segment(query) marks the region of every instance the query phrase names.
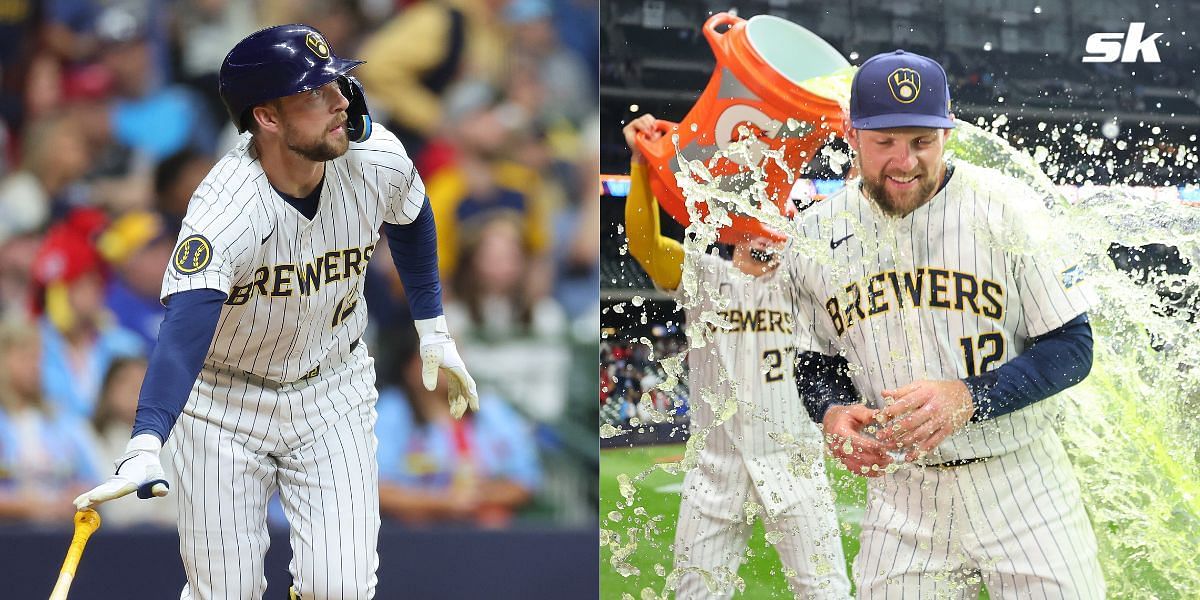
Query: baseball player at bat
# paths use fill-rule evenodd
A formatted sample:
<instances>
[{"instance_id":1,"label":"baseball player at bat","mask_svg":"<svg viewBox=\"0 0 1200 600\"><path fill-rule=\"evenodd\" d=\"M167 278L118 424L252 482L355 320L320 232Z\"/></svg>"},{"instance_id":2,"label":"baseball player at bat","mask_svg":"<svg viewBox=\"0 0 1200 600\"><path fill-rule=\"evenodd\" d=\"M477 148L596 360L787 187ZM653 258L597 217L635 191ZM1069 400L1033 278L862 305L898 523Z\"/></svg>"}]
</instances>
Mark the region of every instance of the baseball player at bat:
<instances>
[{"instance_id":1,"label":"baseball player at bat","mask_svg":"<svg viewBox=\"0 0 1200 600\"><path fill-rule=\"evenodd\" d=\"M846 356L863 403L846 404L835 398L806 397L813 420L823 423L830 450L853 472L869 477L868 500L854 572L859 598L975 598L984 584L992 598L1104 598L1105 592L1095 540L1069 460L1053 427L1055 394L1083 380L1092 366L1092 336L1086 313L1094 298L1077 266L1043 252L1046 234L1034 226L1050 218L1039 195L1005 175L964 164L948 164L943 156L944 143L954 125L945 71L932 59L899 50L867 59L853 79L846 136L860 174L842 190L804 212L799 234L818 254L791 256L786 263L803 299L795 346L816 363L838 354Z\"/></svg>"},{"instance_id":2,"label":"baseball player at bat","mask_svg":"<svg viewBox=\"0 0 1200 600\"><path fill-rule=\"evenodd\" d=\"M443 315L434 223L424 186L404 148L390 131L371 122L360 84L347 73L361 62L336 57L321 33L303 24L265 28L240 41L225 57L219 73L221 97L240 132L249 132L213 168L194 193L160 293L167 312L141 391L132 438L111 479L75 500L78 507L88 507L138 490L140 497L178 493L180 549L187 577L181 599L261 599L267 584L262 568L268 543L267 501L277 489L291 528L293 595L307 599L372 599L376 585L379 494L374 432L376 391L373 361L361 340L367 320L362 281L382 229L407 293L420 338L424 385L433 390L440 369L449 377L449 402L456 417L478 404L476 389L448 333ZM160 448L169 459L170 474L160 464Z\"/></svg>"},{"instance_id":3,"label":"baseball player at bat","mask_svg":"<svg viewBox=\"0 0 1200 600\"><path fill-rule=\"evenodd\" d=\"M653 139L662 135L652 115L643 115L623 128L627 144L632 151L631 186L624 213L630 251L660 288L677 294L686 269L730 302L719 310L711 298L685 310L688 322L697 322L703 313L720 310L733 326L715 329L711 345L688 350L692 434L707 430L705 442L698 452L697 463L685 476L674 547L676 572L680 575L675 597L682 599L729 598L733 593L732 576L737 572L752 530L744 510L748 502L765 507L763 522L788 573L789 585L798 598L845 599L850 593L832 493L825 473L820 433L799 399L795 377L793 342L796 309L794 289L779 277L780 248L760 236L734 244L732 262L707 254L689 254L677 240L660 235L658 211L642 159L633 140L639 134ZM738 410L728 421L715 425L714 409L703 400L710 394L720 402L733 397ZM807 451L800 474L793 464L797 447ZM718 589L708 589L706 576L713 578ZM795 439L799 442L790 448L781 439Z\"/></svg>"}]
</instances>

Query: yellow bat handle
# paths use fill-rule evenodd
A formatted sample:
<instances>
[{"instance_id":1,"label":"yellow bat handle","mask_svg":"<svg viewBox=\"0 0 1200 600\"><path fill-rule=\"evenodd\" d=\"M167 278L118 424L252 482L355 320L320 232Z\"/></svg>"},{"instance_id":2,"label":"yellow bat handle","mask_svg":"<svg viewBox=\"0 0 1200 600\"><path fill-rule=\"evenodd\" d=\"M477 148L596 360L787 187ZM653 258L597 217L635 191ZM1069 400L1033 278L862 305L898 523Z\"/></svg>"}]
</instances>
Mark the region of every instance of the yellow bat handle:
<instances>
[{"instance_id":1,"label":"yellow bat handle","mask_svg":"<svg viewBox=\"0 0 1200 600\"><path fill-rule=\"evenodd\" d=\"M89 538L99 528L101 520L99 514L91 509L84 509L76 512L74 519L74 534L57 582L53 590L49 600L66 600L69 589L85 546Z\"/></svg>"}]
</instances>

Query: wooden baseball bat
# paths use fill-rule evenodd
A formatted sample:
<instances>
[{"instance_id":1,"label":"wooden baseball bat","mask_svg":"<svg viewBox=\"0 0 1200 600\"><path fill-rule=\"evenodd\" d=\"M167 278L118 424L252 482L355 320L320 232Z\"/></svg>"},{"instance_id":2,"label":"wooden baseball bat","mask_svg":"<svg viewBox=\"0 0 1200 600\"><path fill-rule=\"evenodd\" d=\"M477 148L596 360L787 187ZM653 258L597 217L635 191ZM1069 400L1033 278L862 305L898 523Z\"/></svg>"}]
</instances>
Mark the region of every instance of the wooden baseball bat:
<instances>
[{"instance_id":1,"label":"wooden baseball bat","mask_svg":"<svg viewBox=\"0 0 1200 600\"><path fill-rule=\"evenodd\" d=\"M74 535L55 586L49 600L66 600L68 592L85 546L89 538L99 528L101 520L99 514L91 509L84 509L76 512L74 518Z\"/></svg>"}]
</instances>

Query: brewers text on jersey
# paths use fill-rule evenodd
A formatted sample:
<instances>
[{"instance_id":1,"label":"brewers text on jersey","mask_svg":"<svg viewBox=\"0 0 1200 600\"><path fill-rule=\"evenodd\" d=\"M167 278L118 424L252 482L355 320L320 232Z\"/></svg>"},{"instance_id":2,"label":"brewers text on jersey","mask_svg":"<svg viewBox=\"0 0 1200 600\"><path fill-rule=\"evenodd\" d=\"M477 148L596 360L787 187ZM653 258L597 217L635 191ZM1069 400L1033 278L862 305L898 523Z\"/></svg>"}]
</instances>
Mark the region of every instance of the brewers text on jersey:
<instances>
[{"instance_id":1,"label":"brewers text on jersey","mask_svg":"<svg viewBox=\"0 0 1200 600\"><path fill-rule=\"evenodd\" d=\"M328 251L312 260L301 264L288 263L262 266L254 271L253 281L246 285L233 285L227 305L244 305L254 294L273 297L288 297L296 294L307 296L320 290L322 283L328 284L362 275L375 247L369 245Z\"/></svg>"}]
</instances>

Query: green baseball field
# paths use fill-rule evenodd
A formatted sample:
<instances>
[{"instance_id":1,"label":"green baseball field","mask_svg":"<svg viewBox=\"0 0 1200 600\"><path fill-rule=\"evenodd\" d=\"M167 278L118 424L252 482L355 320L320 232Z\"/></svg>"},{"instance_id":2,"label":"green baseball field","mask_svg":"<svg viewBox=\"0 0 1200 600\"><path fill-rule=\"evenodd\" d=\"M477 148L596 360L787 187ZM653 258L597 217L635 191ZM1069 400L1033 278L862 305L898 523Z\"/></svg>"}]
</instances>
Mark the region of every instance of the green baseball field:
<instances>
[{"instance_id":1,"label":"green baseball field","mask_svg":"<svg viewBox=\"0 0 1200 600\"><path fill-rule=\"evenodd\" d=\"M665 574L671 571L672 553L670 546L674 538L683 474L672 475L657 469L637 484L635 506L644 508L644 512L618 505L623 499L619 491L618 475L625 474L632 478L656 464L680 460L684 451L683 444L631 447L601 450L600 500L602 528L619 533L621 546L629 545L628 529L637 526L640 530L636 547L625 561L639 572L625 577L610 562L614 552L601 551L601 598L620 599L625 593L635 599L653 598L642 591L648 588L661 597L664 591ZM735 594L735 598L758 599L789 599L794 597L787 587L778 556L766 541L761 523L756 523L746 558L737 573L745 582L745 591ZM858 551L858 526L865 503L865 482L831 463L827 467L836 494L843 531L842 540L846 557L853 557ZM609 518L614 510L622 516L615 522Z\"/></svg>"},{"instance_id":2,"label":"green baseball field","mask_svg":"<svg viewBox=\"0 0 1200 600\"><path fill-rule=\"evenodd\" d=\"M683 475L667 473L652 466L680 460L684 450L683 444L601 449L600 501L602 542L600 570L601 599L655 600L671 596L664 588L673 558L670 546L673 541ZM1148 565L1154 562L1127 547L1105 542L1120 535L1103 524L1098 527L1110 598L1151 599L1163 600L1190 598L1190 584L1163 576ZM738 572L746 587L733 597L748 599L791 599L778 556L766 541L761 523L756 523L747 554ZM865 503L865 483L834 462L827 462L827 468L837 499L844 551L848 561L857 554L859 526ZM628 476L635 498L633 507L625 506L620 491L621 474ZM1182 566L1183 572L1194 574L1200 567L1194 562L1190 567ZM1182 531L1185 540L1196 532ZM637 535L631 538L628 531L637 528ZM985 589L979 598L989 598ZM639 479L638 475L649 470L649 474ZM614 564L613 556L624 557ZM1112 565L1123 565L1120 571Z\"/></svg>"}]
</instances>

